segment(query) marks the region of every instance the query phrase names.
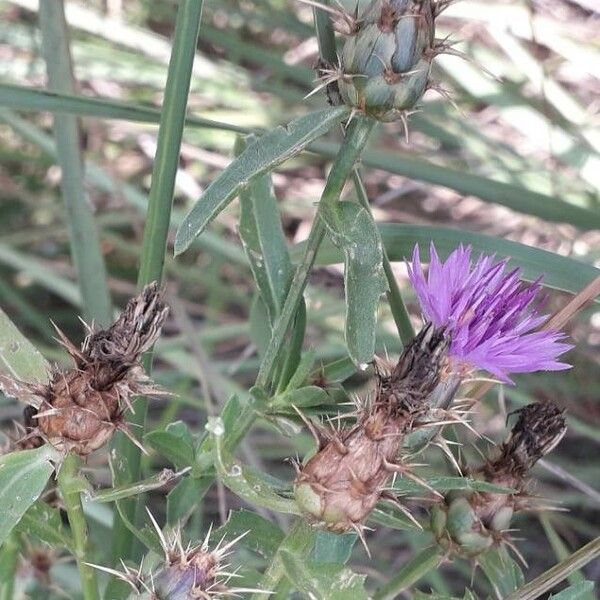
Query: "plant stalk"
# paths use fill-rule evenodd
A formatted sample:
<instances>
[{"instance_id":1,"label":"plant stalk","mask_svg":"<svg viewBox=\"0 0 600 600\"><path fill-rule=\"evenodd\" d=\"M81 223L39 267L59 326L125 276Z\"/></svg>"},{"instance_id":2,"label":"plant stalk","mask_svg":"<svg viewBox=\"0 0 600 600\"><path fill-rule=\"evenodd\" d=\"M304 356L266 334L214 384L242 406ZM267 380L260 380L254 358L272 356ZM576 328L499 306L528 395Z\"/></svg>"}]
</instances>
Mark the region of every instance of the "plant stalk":
<instances>
[{"instance_id":1,"label":"plant stalk","mask_svg":"<svg viewBox=\"0 0 600 600\"><path fill-rule=\"evenodd\" d=\"M203 0L182 0L178 9L173 43L158 134L157 148L153 169L147 216L144 230L138 280L138 288L154 281L161 281L165 258L175 184L192 70L195 56L203 5ZM140 450L119 432L112 443L122 468L116 468L113 484L117 486L131 483L140 479ZM113 562L131 557L134 536L116 514L113 541ZM147 409L147 400L139 399L131 419L134 426L141 426L141 436L144 432ZM129 519L133 522L136 508L134 501L126 501L123 505ZM148 372L151 367L151 354L144 359L144 366Z\"/></svg>"},{"instance_id":2,"label":"plant stalk","mask_svg":"<svg viewBox=\"0 0 600 600\"><path fill-rule=\"evenodd\" d=\"M325 232L325 226L321 219L322 214L326 207L338 201L341 195L345 183L368 140L377 121L362 115L356 115L348 126L344 140L331 168L307 242L305 252L302 261L296 270L290 288L280 315L275 324L271 339L264 356L256 381L257 386L266 388L272 376L275 365L285 342L287 333L294 317L306 286L309 275Z\"/></svg>"},{"instance_id":3,"label":"plant stalk","mask_svg":"<svg viewBox=\"0 0 600 600\"><path fill-rule=\"evenodd\" d=\"M82 591L84 600L100 600L95 569L88 564L90 560L88 544L89 538L87 524L84 516L80 493L79 476L79 470L81 463L80 457L73 453L69 453L60 467L57 479L59 488L65 507L71 530L73 541L73 549L80 575Z\"/></svg>"}]
</instances>

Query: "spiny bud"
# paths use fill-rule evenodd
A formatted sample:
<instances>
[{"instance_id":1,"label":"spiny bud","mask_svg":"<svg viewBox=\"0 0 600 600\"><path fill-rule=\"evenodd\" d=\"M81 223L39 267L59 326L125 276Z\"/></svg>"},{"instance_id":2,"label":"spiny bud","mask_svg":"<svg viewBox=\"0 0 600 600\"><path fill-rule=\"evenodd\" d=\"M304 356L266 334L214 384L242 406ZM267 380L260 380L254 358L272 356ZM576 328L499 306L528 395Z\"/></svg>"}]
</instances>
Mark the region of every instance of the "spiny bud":
<instances>
[{"instance_id":1,"label":"spiny bud","mask_svg":"<svg viewBox=\"0 0 600 600\"><path fill-rule=\"evenodd\" d=\"M400 473L408 477L416 478L406 466L396 463L403 438L415 425L417 420L427 409L425 400L438 381L447 346L443 332L428 325L405 349L396 367L389 376L378 375L378 384L374 400L358 407L357 421L354 426L337 431L320 431L318 452L300 468L295 483L295 496L298 506L310 519L332 531L343 532L353 529L359 532L361 526L380 499L385 498L384 485L392 473Z\"/></svg>"},{"instance_id":2,"label":"spiny bud","mask_svg":"<svg viewBox=\"0 0 600 600\"><path fill-rule=\"evenodd\" d=\"M442 6L434 0L374 0L364 10L357 20L353 35L349 36L343 47L341 58L341 72L339 76L339 91L344 102L382 121L392 121L400 118L416 105L428 87L432 60L439 51L435 38L435 20Z\"/></svg>"},{"instance_id":3,"label":"spiny bud","mask_svg":"<svg viewBox=\"0 0 600 600\"><path fill-rule=\"evenodd\" d=\"M130 300L124 312L109 329L97 331L90 330L81 347L77 348L59 331L60 341L75 362L74 368L64 371L52 370L48 384L37 384L11 381L9 388L19 399L31 405L25 409L24 420L29 444L39 445L44 439L59 449L86 455L105 444L117 428L123 428L122 416L126 408L131 407L131 397L142 394L155 394L160 392L147 378L139 361L141 354L150 348L158 336L168 313L157 284L153 283L145 287L140 295Z\"/></svg>"},{"instance_id":4,"label":"spiny bud","mask_svg":"<svg viewBox=\"0 0 600 600\"><path fill-rule=\"evenodd\" d=\"M474 478L483 480L492 485L513 489L514 493L482 492L455 492L448 495L443 504L433 508L431 523L433 531L441 545L460 554L474 558L497 543L508 542L506 532L516 511L534 507L526 491L527 482L526 477L529 471L539 459L548 453L560 442L566 431L564 412L551 403L533 403L517 411L519 418L506 442L501 445L499 455L472 474Z\"/></svg>"}]
</instances>

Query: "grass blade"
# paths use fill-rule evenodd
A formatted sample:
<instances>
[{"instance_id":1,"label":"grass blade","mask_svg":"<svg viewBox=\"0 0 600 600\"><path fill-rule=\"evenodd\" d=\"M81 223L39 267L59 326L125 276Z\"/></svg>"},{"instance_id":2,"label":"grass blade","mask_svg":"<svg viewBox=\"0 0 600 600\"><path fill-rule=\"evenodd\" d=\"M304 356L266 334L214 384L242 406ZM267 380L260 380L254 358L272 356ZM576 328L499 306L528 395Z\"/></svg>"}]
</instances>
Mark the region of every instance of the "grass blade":
<instances>
[{"instance_id":1,"label":"grass blade","mask_svg":"<svg viewBox=\"0 0 600 600\"><path fill-rule=\"evenodd\" d=\"M77 272L83 300L83 312L86 319L107 326L112 321L112 311L107 282L105 266L101 250L98 232L96 228L84 185L83 160L80 147L81 135L77 121L74 117L66 115L55 115L54 128L57 145L58 161L62 171L61 188L67 211L71 233L70 237L71 251ZM53 89L71 92L75 88L69 44L69 39L62 0L49 0L40 4L39 16L42 33L42 47L47 66L49 87Z\"/></svg>"},{"instance_id":2,"label":"grass blade","mask_svg":"<svg viewBox=\"0 0 600 600\"><path fill-rule=\"evenodd\" d=\"M161 280L166 251L167 239L170 222L173 196L189 89L201 18L203 2L198 0L185 0L180 3L178 10L172 51L169 66L149 199L148 213L144 232L138 283L140 287L148 283ZM113 476L113 485L121 486L140 480L140 450L120 433L112 445L120 459L114 463ZM131 529L127 527L123 519L133 522L135 511L135 501L124 500L119 505L119 517L116 521L113 539L113 561L131 557L133 539ZM131 420L136 425L144 425L147 408L144 401L140 401ZM146 367L151 366L148 359Z\"/></svg>"}]
</instances>

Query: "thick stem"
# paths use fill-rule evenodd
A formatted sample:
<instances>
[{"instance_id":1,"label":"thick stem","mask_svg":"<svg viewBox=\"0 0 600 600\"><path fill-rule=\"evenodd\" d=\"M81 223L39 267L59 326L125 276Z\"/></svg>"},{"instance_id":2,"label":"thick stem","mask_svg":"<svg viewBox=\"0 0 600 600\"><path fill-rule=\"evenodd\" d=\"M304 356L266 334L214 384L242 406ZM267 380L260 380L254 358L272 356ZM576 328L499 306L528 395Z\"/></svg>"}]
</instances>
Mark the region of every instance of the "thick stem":
<instances>
[{"instance_id":1,"label":"thick stem","mask_svg":"<svg viewBox=\"0 0 600 600\"><path fill-rule=\"evenodd\" d=\"M344 141L330 171L306 245L305 253L302 261L296 271L280 316L275 325L272 337L263 359L256 382L257 386L266 388L282 349L291 323L294 317L306 286L309 274L314 262L325 232L325 226L321 219L322 212L329 205L338 201L342 192L344 185L363 149L376 123L373 119L358 114L352 121L347 129Z\"/></svg>"},{"instance_id":2,"label":"thick stem","mask_svg":"<svg viewBox=\"0 0 600 600\"><path fill-rule=\"evenodd\" d=\"M95 569L87 564L92 559L88 555L88 533L87 524L84 516L80 493L79 476L79 468L82 461L77 454L69 453L66 457L59 470L58 477L58 485L65 507L71 530L73 541L73 549L80 575L82 591L84 600L100 600Z\"/></svg>"}]
</instances>

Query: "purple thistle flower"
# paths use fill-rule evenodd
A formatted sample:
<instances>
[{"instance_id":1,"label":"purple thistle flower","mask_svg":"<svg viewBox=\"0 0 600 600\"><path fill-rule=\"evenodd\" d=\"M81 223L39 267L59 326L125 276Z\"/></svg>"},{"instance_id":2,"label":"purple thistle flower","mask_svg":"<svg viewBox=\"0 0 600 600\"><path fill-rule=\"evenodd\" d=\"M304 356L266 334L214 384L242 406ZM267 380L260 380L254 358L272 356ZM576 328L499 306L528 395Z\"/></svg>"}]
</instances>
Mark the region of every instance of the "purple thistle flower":
<instances>
[{"instance_id":1,"label":"purple thistle flower","mask_svg":"<svg viewBox=\"0 0 600 600\"><path fill-rule=\"evenodd\" d=\"M450 355L460 363L488 371L504 382L512 383L509 374L531 372L541 370L551 371L567 369L571 366L556 359L573 346L563 342L565 335L560 332L537 330L549 317L539 314L541 278L532 283L520 281L521 272L518 268L507 272L507 259L495 263L495 257L482 255L473 263L471 258L472 248L461 245L449 255L445 262L441 262L432 242L430 248L430 265L426 278L422 270L418 244L414 247L412 263L407 265L409 277L417 295L424 317L438 327L445 326L451 338Z\"/></svg>"}]
</instances>

